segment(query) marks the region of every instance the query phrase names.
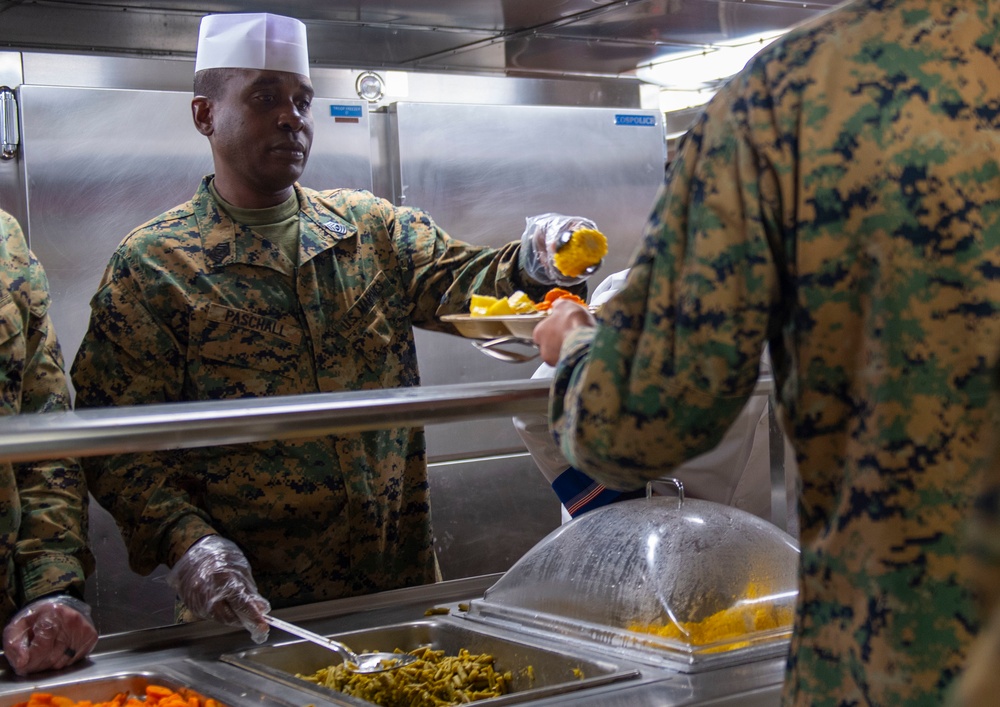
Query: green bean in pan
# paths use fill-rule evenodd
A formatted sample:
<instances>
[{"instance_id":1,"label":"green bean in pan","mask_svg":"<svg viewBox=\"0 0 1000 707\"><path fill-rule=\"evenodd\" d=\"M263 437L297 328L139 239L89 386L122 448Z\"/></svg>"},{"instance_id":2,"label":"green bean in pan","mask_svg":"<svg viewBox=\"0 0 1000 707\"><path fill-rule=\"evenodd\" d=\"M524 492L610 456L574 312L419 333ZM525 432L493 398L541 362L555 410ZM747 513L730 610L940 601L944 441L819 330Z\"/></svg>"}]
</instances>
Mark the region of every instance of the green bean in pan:
<instances>
[{"instance_id":1,"label":"green bean in pan","mask_svg":"<svg viewBox=\"0 0 1000 707\"><path fill-rule=\"evenodd\" d=\"M331 666L311 675L296 675L298 677L385 707L441 707L464 704L507 694L512 677L510 672L500 673L493 668L493 656L486 654L473 655L461 648L457 656L446 656L444 651L423 647L409 652L418 659L413 663L395 670L373 674L352 673L342 665Z\"/></svg>"}]
</instances>

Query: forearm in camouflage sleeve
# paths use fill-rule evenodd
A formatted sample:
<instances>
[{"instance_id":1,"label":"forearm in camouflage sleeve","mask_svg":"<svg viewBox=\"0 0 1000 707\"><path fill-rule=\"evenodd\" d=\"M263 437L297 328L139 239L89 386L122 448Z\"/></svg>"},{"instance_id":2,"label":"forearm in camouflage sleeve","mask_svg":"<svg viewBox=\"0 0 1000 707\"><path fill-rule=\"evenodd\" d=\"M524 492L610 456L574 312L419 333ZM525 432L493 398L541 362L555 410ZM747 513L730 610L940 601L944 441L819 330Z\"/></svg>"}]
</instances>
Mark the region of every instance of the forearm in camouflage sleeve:
<instances>
[{"instance_id":1,"label":"forearm in camouflage sleeve","mask_svg":"<svg viewBox=\"0 0 1000 707\"><path fill-rule=\"evenodd\" d=\"M1000 689L1000 673L996 672L1000 659L1000 455L994 452L986 488L977 500L967 539L968 556L966 560L971 566L970 574L976 591L980 612L984 622L984 628L970 649L963 673L946 702L947 707L974 707L993 703Z\"/></svg>"},{"instance_id":2,"label":"forearm in camouflage sleeve","mask_svg":"<svg viewBox=\"0 0 1000 707\"><path fill-rule=\"evenodd\" d=\"M58 591L71 590L82 598L86 574L93 570L93 559L86 543L87 533L87 503L86 488L82 471L76 462L53 461L13 465L21 492L22 520L15 555L22 603Z\"/></svg>"},{"instance_id":3,"label":"forearm in camouflage sleeve","mask_svg":"<svg viewBox=\"0 0 1000 707\"><path fill-rule=\"evenodd\" d=\"M973 576L978 597L985 617L991 612L1000 610L1000 472L995 471L999 462L994 462L994 477L989 486L977 500L975 511L969 530L968 544L974 569Z\"/></svg>"},{"instance_id":4,"label":"forearm in camouflage sleeve","mask_svg":"<svg viewBox=\"0 0 1000 707\"><path fill-rule=\"evenodd\" d=\"M53 592L71 589L82 597L85 573L94 567L87 543L87 490L82 471L75 459L60 459L17 464L13 467L19 491L22 516L14 558L17 569L22 603ZM69 409L69 396L61 352L47 310L48 299L46 278L38 262L32 257L31 277L32 285L31 307L26 335L26 355L22 386L21 413L61 412Z\"/></svg>"},{"instance_id":5,"label":"forearm in camouflage sleeve","mask_svg":"<svg viewBox=\"0 0 1000 707\"><path fill-rule=\"evenodd\" d=\"M408 294L415 304L414 321L426 328L451 331L436 321L443 314L468 313L468 303L473 293L505 297L518 290L524 291L537 302L553 287L535 282L524 275L519 268L520 241L512 241L498 248L474 245L452 238L436 225L428 214L417 209L402 207L397 209L391 226L400 256L412 275ZM586 296L586 283L568 289L582 297Z\"/></svg>"},{"instance_id":6,"label":"forearm in camouflage sleeve","mask_svg":"<svg viewBox=\"0 0 1000 707\"><path fill-rule=\"evenodd\" d=\"M716 445L754 388L777 284L770 239L777 228L755 189L762 179L754 150L726 118L727 102L718 102L718 114L697 125L671 175L672 183L660 193L641 248L624 288L603 308L586 357L578 355L580 363L562 361L554 383L561 399L553 401L552 419L564 453L573 465L615 489L634 488ZM563 356L586 344L583 332L564 343Z\"/></svg>"},{"instance_id":7,"label":"forearm in camouflage sleeve","mask_svg":"<svg viewBox=\"0 0 1000 707\"><path fill-rule=\"evenodd\" d=\"M214 532L207 515L195 503L186 489L191 485L184 483L184 472L179 453L155 452L117 455L84 459L83 463L89 487L95 498L117 521L128 551L130 567L139 574L149 574L160 564L170 565L196 540Z\"/></svg>"}]
</instances>

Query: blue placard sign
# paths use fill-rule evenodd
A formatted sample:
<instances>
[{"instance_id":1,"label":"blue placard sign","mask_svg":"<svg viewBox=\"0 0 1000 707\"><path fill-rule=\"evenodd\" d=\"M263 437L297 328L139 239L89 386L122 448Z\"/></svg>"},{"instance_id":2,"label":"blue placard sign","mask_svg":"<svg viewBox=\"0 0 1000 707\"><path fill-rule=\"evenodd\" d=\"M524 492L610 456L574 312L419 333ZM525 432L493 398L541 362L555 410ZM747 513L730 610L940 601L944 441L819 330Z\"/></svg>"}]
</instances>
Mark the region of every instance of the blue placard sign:
<instances>
[{"instance_id":1,"label":"blue placard sign","mask_svg":"<svg viewBox=\"0 0 1000 707\"><path fill-rule=\"evenodd\" d=\"M656 126L656 117L651 115L621 114L615 114L615 125L642 126Z\"/></svg>"},{"instance_id":2,"label":"blue placard sign","mask_svg":"<svg viewBox=\"0 0 1000 707\"><path fill-rule=\"evenodd\" d=\"M330 106L330 115L334 117L342 117L361 118L363 114L363 108L359 105L340 105L334 104Z\"/></svg>"}]
</instances>

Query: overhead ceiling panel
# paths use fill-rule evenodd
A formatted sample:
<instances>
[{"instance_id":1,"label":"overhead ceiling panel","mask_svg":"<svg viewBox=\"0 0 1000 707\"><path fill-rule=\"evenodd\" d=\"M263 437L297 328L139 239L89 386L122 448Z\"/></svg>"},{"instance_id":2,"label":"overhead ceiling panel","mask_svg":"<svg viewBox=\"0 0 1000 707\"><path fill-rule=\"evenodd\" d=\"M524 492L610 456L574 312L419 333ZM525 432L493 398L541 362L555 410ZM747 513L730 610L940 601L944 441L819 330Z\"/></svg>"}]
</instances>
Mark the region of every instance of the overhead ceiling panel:
<instances>
[{"instance_id":1,"label":"overhead ceiling panel","mask_svg":"<svg viewBox=\"0 0 1000 707\"><path fill-rule=\"evenodd\" d=\"M617 76L681 50L747 35L784 29L829 10L837 1L731 0L487 0L247 0L226 2L215 0L38 0L0 0L0 47L193 58L199 20L205 13L267 11L295 16L307 23L311 58L315 65L350 68L384 68L505 72L516 74Z\"/></svg>"},{"instance_id":2,"label":"overhead ceiling panel","mask_svg":"<svg viewBox=\"0 0 1000 707\"><path fill-rule=\"evenodd\" d=\"M787 4L698 0L681 2L666 0L652 0L647 2L617 6L602 14L597 14L554 29L550 34L562 37L597 40L602 39L629 40L643 44L693 45L702 46L742 37L785 29L808 20L828 10L831 3L807 3Z\"/></svg>"},{"instance_id":3,"label":"overhead ceiling panel","mask_svg":"<svg viewBox=\"0 0 1000 707\"><path fill-rule=\"evenodd\" d=\"M649 2L619 5L597 14L547 30L506 37L506 69L515 72L545 72L618 74L631 72L638 66L662 60L681 51L685 52L744 37L771 33L789 28L827 11L830 7L816 3L791 5L771 3L657 0Z\"/></svg>"},{"instance_id":4,"label":"overhead ceiling panel","mask_svg":"<svg viewBox=\"0 0 1000 707\"><path fill-rule=\"evenodd\" d=\"M19 5L33 6L40 11L44 7L70 9L76 7L111 8L116 10L192 14L243 12L269 12L293 16L306 21L310 20L422 26L428 28L454 28L483 30L500 33L548 24L604 6L623 4L626 0L560 0L541 2L537 0L374 0L327 0L320 2L309 0L244 0L227 2L216 0L45 0L39 2L28 2L24 0L0 0L0 15L7 7ZM642 5L646 0L627 0Z\"/></svg>"},{"instance_id":5,"label":"overhead ceiling panel","mask_svg":"<svg viewBox=\"0 0 1000 707\"><path fill-rule=\"evenodd\" d=\"M194 58L201 15L197 13L150 11L79 5L60 7L58 12L41 13L37 4L11 6L0 12L0 44L17 49L32 49ZM340 67L405 67L416 59L483 41L494 36L486 31L447 29L436 31L411 26L383 27L338 21L306 19L311 61L316 65ZM503 65L502 49L497 47L492 65Z\"/></svg>"}]
</instances>

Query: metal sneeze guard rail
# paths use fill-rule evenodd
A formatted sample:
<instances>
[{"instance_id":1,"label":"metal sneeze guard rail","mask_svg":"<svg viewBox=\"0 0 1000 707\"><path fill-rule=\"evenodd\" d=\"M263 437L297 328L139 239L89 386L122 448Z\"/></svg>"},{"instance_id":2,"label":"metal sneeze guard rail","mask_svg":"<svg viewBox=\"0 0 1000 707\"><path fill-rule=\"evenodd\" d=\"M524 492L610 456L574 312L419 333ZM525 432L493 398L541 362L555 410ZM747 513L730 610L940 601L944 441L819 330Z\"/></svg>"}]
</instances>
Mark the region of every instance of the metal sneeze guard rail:
<instances>
[{"instance_id":1,"label":"metal sneeze guard rail","mask_svg":"<svg viewBox=\"0 0 1000 707\"><path fill-rule=\"evenodd\" d=\"M508 416L528 412L545 412L550 391L548 380L511 381L312 394L292 396L162 404L15 416L0 419L0 463L223 445L410 426L417 426L461 420Z\"/></svg>"}]
</instances>

